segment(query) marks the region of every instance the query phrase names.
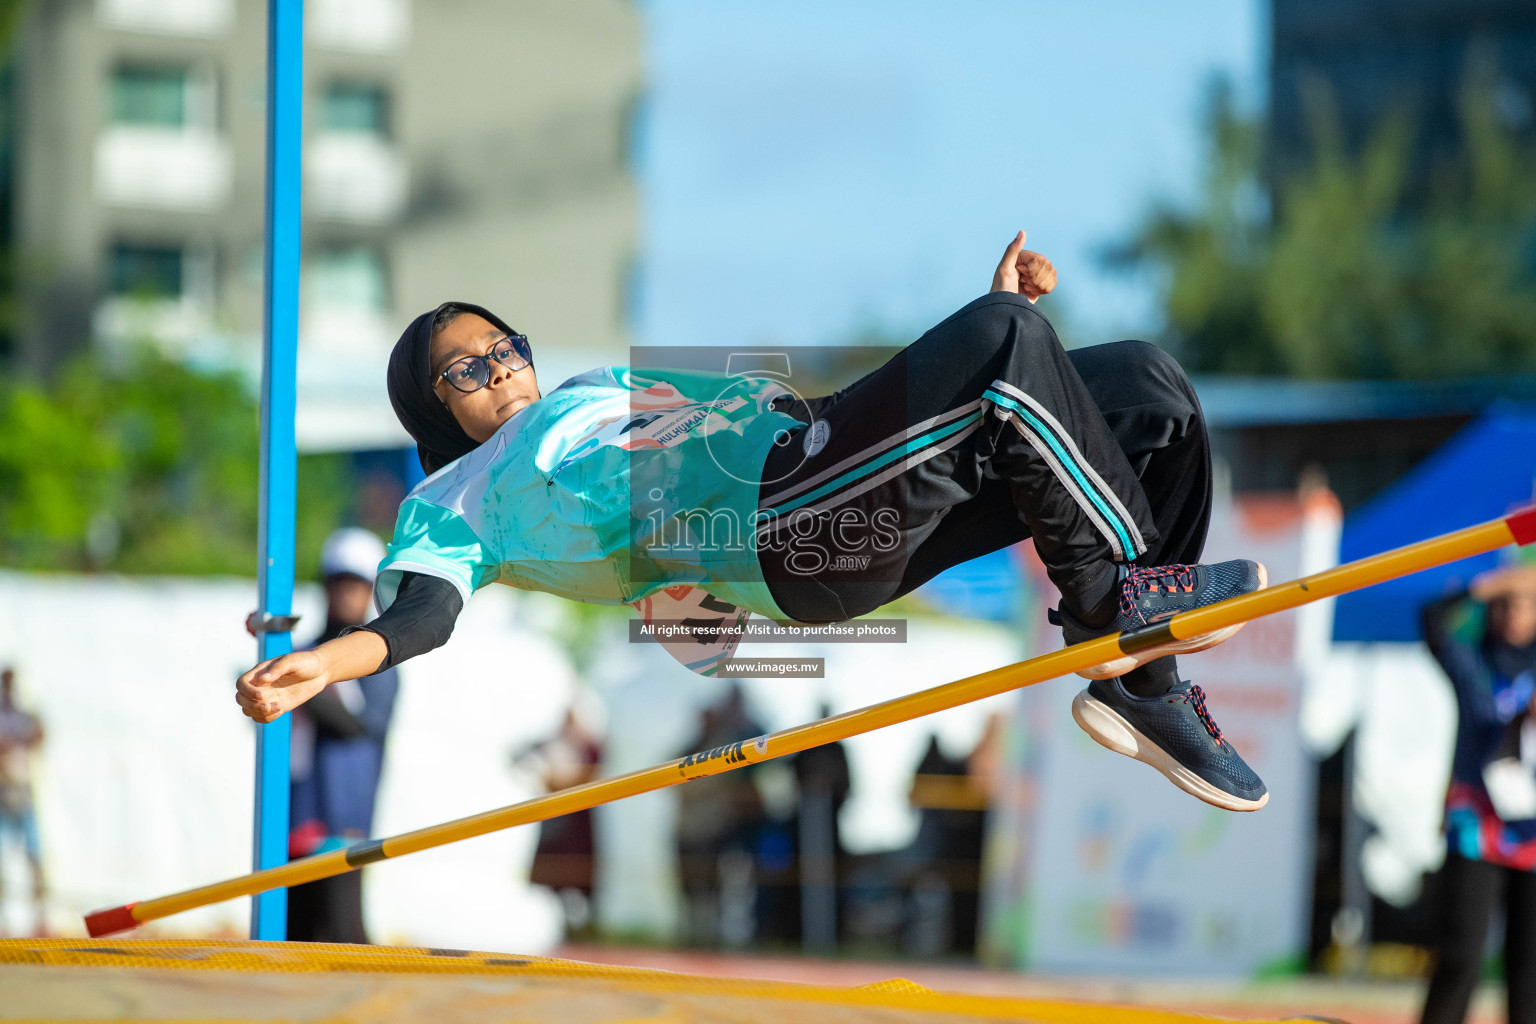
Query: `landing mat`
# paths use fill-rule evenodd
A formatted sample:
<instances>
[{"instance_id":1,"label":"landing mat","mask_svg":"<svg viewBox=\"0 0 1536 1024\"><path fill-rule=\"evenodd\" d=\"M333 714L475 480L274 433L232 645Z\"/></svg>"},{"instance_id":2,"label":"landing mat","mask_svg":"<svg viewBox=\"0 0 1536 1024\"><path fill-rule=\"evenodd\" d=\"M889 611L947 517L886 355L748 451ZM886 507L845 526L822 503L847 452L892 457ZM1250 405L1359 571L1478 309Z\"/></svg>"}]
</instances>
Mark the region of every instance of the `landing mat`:
<instances>
[{"instance_id":1,"label":"landing mat","mask_svg":"<svg viewBox=\"0 0 1536 1024\"><path fill-rule=\"evenodd\" d=\"M247 940L0 940L0 1021L269 1022L357 1022L431 1021L435 1024L485 1024L514 1021L530 1024L765 1024L833 1020L855 1024L976 1024L991 1022L1170 1024L1234 1019L1107 1004L939 993L900 978L851 988L701 976L549 958L443 949L249 941Z\"/></svg>"}]
</instances>

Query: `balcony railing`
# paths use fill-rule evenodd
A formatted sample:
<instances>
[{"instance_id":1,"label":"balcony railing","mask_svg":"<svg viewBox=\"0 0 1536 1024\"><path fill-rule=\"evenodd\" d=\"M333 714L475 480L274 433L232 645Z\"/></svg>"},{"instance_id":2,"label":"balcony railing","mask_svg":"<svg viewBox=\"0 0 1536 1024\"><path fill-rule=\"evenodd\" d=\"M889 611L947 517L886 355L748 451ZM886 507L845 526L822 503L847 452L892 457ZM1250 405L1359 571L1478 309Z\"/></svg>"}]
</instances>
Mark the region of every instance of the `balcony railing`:
<instances>
[{"instance_id":1,"label":"balcony railing","mask_svg":"<svg viewBox=\"0 0 1536 1024\"><path fill-rule=\"evenodd\" d=\"M331 133L314 136L305 144L306 188L305 197L306 213L315 217L359 223L381 224L392 221L403 211L407 197L408 175L404 157L383 138L359 133Z\"/></svg>"},{"instance_id":2,"label":"balcony railing","mask_svg":"<svg viewBox=\"0 0 1536 1024\"><path fill-rule=\"evenodd\" d=\"M229 198L232 176L232 160L229 147L221 136L205 130L139 125L110 125L98 136L95 152L95 193L106 204L197 211L221 208Z\"/></svg>"},{"instance_id":3,"label":"balcony railing","mask_svg":"<svg viewBox=\"0 0 1536 1024\"><path fill-rule=\"evenodd\" d=\"M402 51L409 39L411 22L411 0L311 0L307 5L308 41L315 46L333 49L378 53Z\"/></svg>"},{"instance_id":4,"label":"balcony railing","mask_svg":"<svg viewBox=\"0 0 1536 1024\"><path fill-rule=\"evenodd\" d=\"M99 21L108 28L131 31L207 37L221 35L233 25L236 0L97 0L97 13Z\"/></svg>"}]
</instances>

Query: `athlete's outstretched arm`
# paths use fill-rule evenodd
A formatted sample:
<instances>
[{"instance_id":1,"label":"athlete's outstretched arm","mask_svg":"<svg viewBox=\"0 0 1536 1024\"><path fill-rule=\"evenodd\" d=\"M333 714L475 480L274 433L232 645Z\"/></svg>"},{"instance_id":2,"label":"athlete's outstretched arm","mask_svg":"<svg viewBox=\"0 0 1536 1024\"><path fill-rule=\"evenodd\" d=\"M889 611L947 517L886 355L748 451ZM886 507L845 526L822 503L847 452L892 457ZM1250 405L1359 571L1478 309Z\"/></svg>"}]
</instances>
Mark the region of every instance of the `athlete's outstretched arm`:
<instances>
[{"instance_id":1,"label":"athlete's outstretched arm","mask_svg":"<svg viewBox=\"0 0 1536 1024\"><path fill-rule=\"evenodd\" d=\"M237 700L244 714L258 722L268 723L308 701L331 683L370 675L442 645L449 638L464 603L458 591L445 580L414 573L404 573L395 600L381 616L311 650L299 651L263 661L241 676L237 682Z\"/></svg>"}]
</instances>

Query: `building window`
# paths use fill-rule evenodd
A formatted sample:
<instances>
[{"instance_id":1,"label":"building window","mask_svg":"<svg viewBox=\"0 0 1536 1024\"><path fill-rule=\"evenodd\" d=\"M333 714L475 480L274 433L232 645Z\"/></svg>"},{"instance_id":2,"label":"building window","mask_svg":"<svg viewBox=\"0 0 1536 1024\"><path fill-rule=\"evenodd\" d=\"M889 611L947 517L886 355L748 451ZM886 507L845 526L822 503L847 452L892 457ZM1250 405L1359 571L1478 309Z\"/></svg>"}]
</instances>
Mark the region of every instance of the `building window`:
<instances>
[{"instance_id":1,"label":"building window","mask_svg":"<svg viewBox=\"0 0 1536 1024\"><path fill-rule=\"evenodd\" d=\"M184 249L178 247L119 244L112 248L109 259L109 291L115 296L151 300L180 299L186 292L186 261Z\"/></svg>"},{"instance_id":2,"label":"building window","mask_svg":"<svg viewBox=\"0 0 1536 1024\"><path fill-rule=\"evenodd\" d=\"M389 135L388 110L388 97L384 88L374 84L338 80L329 84L323 94L320 115L320 125L323 131L341 133L357 133L385 137Z\"/></svg>"},{"instance_id":3,"label":"building window","mask_svg":"<svg viewBox=\"0 0 1536 1024\"><path fill-rule=\"evenodd\" d=\"M384 257L379 250L363 245L321 251L311 258L308 277L308 301L314 308L379 312L388 311L388 282Z\"/></svg>"},{"instance_id":4,"label":"building window","mask_svg":"<svg viewBox=\"0 0 1536 1024\"><path fill-rule=\"evenodd\" d=\"M117 70L112 80L111 97L111 115L113 123L175 127L184 127L188 120L187 100L189 73L186 68L125 67Z\"/></svg>"},{"instance_id":5,"label":"building window","mask_svg":"<svg viewBox=\"0 0 1536 1024\"><path fill-rule=\"evenodd\" d=\"M125 65L114 70L110 84L109 111L113 125L212 131L216 128L215 85L212 73L186 66L164 65Z\"/></svg>"}]
</instances>

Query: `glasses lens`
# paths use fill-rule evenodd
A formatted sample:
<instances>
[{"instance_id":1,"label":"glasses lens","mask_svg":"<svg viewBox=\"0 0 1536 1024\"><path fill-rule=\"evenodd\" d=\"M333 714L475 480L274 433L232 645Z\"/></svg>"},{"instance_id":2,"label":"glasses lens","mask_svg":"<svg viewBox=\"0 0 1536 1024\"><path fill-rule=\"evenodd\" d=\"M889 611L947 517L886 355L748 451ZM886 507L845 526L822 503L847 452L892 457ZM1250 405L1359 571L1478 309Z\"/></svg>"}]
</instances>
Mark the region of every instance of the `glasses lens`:
<instances>
[{"instance_id":1,"label":"glasses lens","mask_svg":"<svg viewBox=\"0 0 1536 1024\"><path fill-rule=\"evenodd\" d=\"M471 356L459 360L450 365L445 375L449 383L457 390L468 393L484 388L489 380L489 369L486 361L483 357Z\"/></svg>"},{"instance_id":2,"label":"glasses lens","mask_svg":"<svg viewBox=\"0 0 1536 1024\"><path fill-rule=\"evenodd\" d=\"M500 341L492 353L492 357L505 366L514 371L521 370L531 364L531 351L526 336L514 335Z\"/></svg>"}]
</instances>

